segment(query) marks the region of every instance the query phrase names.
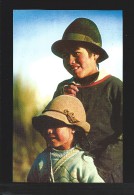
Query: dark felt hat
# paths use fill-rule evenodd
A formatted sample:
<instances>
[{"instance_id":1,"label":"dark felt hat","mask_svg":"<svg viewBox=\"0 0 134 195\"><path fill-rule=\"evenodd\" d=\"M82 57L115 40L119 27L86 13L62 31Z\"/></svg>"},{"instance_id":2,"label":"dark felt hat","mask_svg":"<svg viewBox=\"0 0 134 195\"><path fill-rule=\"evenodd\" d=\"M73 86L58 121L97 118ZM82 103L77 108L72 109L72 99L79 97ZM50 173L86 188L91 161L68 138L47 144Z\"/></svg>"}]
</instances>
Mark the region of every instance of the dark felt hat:
<instances>
[{"instance_id":1,"label":"dark felt hat","mask_svg":"<svg viewBox=\"0 0 134 195\"><path fill-rule=\"evenodd\" d=\"M63 35L62 39L55 42L53 44L51 48L53 53L59 57L63 58L62 57L62 55L64 51L67 47L71 47L71 46L76 44L84 46L94 52L100 55L98 59L98 62L101 62L108 58L108 54L107 53L102 47L102 41L100 33L98 28L96 24L92 21L86 18L77 18L67 27Z\"/></svg>"}]
</instances>

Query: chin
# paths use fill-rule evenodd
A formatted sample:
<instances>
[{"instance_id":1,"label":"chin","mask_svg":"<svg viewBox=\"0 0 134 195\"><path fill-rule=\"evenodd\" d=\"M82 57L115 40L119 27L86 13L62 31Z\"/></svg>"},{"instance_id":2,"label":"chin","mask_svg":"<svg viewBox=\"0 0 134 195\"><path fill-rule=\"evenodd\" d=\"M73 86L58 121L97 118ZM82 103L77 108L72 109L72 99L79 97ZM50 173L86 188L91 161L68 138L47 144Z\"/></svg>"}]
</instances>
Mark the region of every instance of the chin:
<instances>
[{"instance_id":1,"label":"chin","mask_svg":"<svg viewBox=\"0 0 134 195\"><path fill-rule=\"evenodd\" d=\"M76 76L75 74L75 78L81 79L85 77L86 76L78 75Z\"/></svg>"}]
</instances>

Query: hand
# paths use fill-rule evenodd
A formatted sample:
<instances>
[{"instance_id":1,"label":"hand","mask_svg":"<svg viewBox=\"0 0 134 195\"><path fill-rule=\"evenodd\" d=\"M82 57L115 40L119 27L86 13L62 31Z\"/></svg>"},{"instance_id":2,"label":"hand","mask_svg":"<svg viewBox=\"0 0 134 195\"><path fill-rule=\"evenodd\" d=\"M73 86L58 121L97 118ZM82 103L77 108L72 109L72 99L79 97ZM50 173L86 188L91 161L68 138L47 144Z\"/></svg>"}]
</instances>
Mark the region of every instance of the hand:
<instances>
[{"instance_id":1,"label":"hand","mask_svg":"<svg viewBox=\"0 0 134 195\"><path fill-rule=\"evenodd\" d=\"M68 84L70 85L65 85L63 88L63 94L65 95L69 95L76 96L76 94L79 90L77 86L73 84Z\"/></svg>"}]
</instances>

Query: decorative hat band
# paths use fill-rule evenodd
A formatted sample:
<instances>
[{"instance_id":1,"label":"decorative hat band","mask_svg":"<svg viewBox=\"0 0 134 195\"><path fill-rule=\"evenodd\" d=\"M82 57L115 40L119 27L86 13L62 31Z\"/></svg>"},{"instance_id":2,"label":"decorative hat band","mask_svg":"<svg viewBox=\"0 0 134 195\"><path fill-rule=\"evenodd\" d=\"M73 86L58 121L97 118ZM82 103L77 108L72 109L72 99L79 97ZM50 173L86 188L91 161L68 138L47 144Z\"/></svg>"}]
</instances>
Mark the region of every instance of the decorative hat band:
<instances>
[{"instance_id":1,"label":"decorative hat band","mask_svg":"<svg viewBox=\"0 0 134 195\"><path fill-rule=\"evenodd\" d=\"M48 111L52 111L60 113L65 115L70 123L75 123L80 122L80 121L76 119L73 112L69 112L66 108L63 112L57 110L49 109L48 110L44 110L44 112L43 113Z\"/></svg>"},{"instance_id":2,"label":"decorative hat band","mask_svg":"<svg viewBox=\"0 0 134 195\"><path fill-rule=\"evenodd\" d=\"M63 39L61 40L72 40L76 41L74 40L78 41L82 41L89 42L101 47L101 44L99 43L93 42L95 41L91 40L93 39L88 36L82 34L76 33L70 33L63 35Z\"/></svg>"}]
</instances>

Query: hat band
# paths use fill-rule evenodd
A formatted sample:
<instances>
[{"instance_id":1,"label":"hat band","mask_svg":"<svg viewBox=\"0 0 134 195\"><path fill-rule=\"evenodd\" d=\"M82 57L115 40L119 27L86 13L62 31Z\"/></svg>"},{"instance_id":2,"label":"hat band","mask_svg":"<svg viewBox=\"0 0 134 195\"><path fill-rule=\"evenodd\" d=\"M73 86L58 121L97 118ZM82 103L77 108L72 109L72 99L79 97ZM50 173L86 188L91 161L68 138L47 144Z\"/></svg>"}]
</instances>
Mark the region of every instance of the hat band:
<instances>
[{"instance_id":1,"label":"hat band","mask_svg":"<svg viewBox=\"0 0 134 195\"><path fill-rule=\"evenodd\" d=\"M70 33L63 35L63 36L62 40L71 40L82 41L89 42L101 47L101 44L99 43L94 42L92 38L88 36L82 34L76 33Z\"/></svg>"},{"instance_id":2,"label":"hat band","mask_svg":"<svg viewBox=\"0 0 134 195\"><path fill-rule=\"evenodd\" d=\"M73 112L70 112L66 109L62 112L58 110L48 109L49 110L45 110L43 113L51 111L60 113L66 116L69 122L71 123L75 123L80 122L80 121L76 119Z\"/></svg>"}]
</instances>

